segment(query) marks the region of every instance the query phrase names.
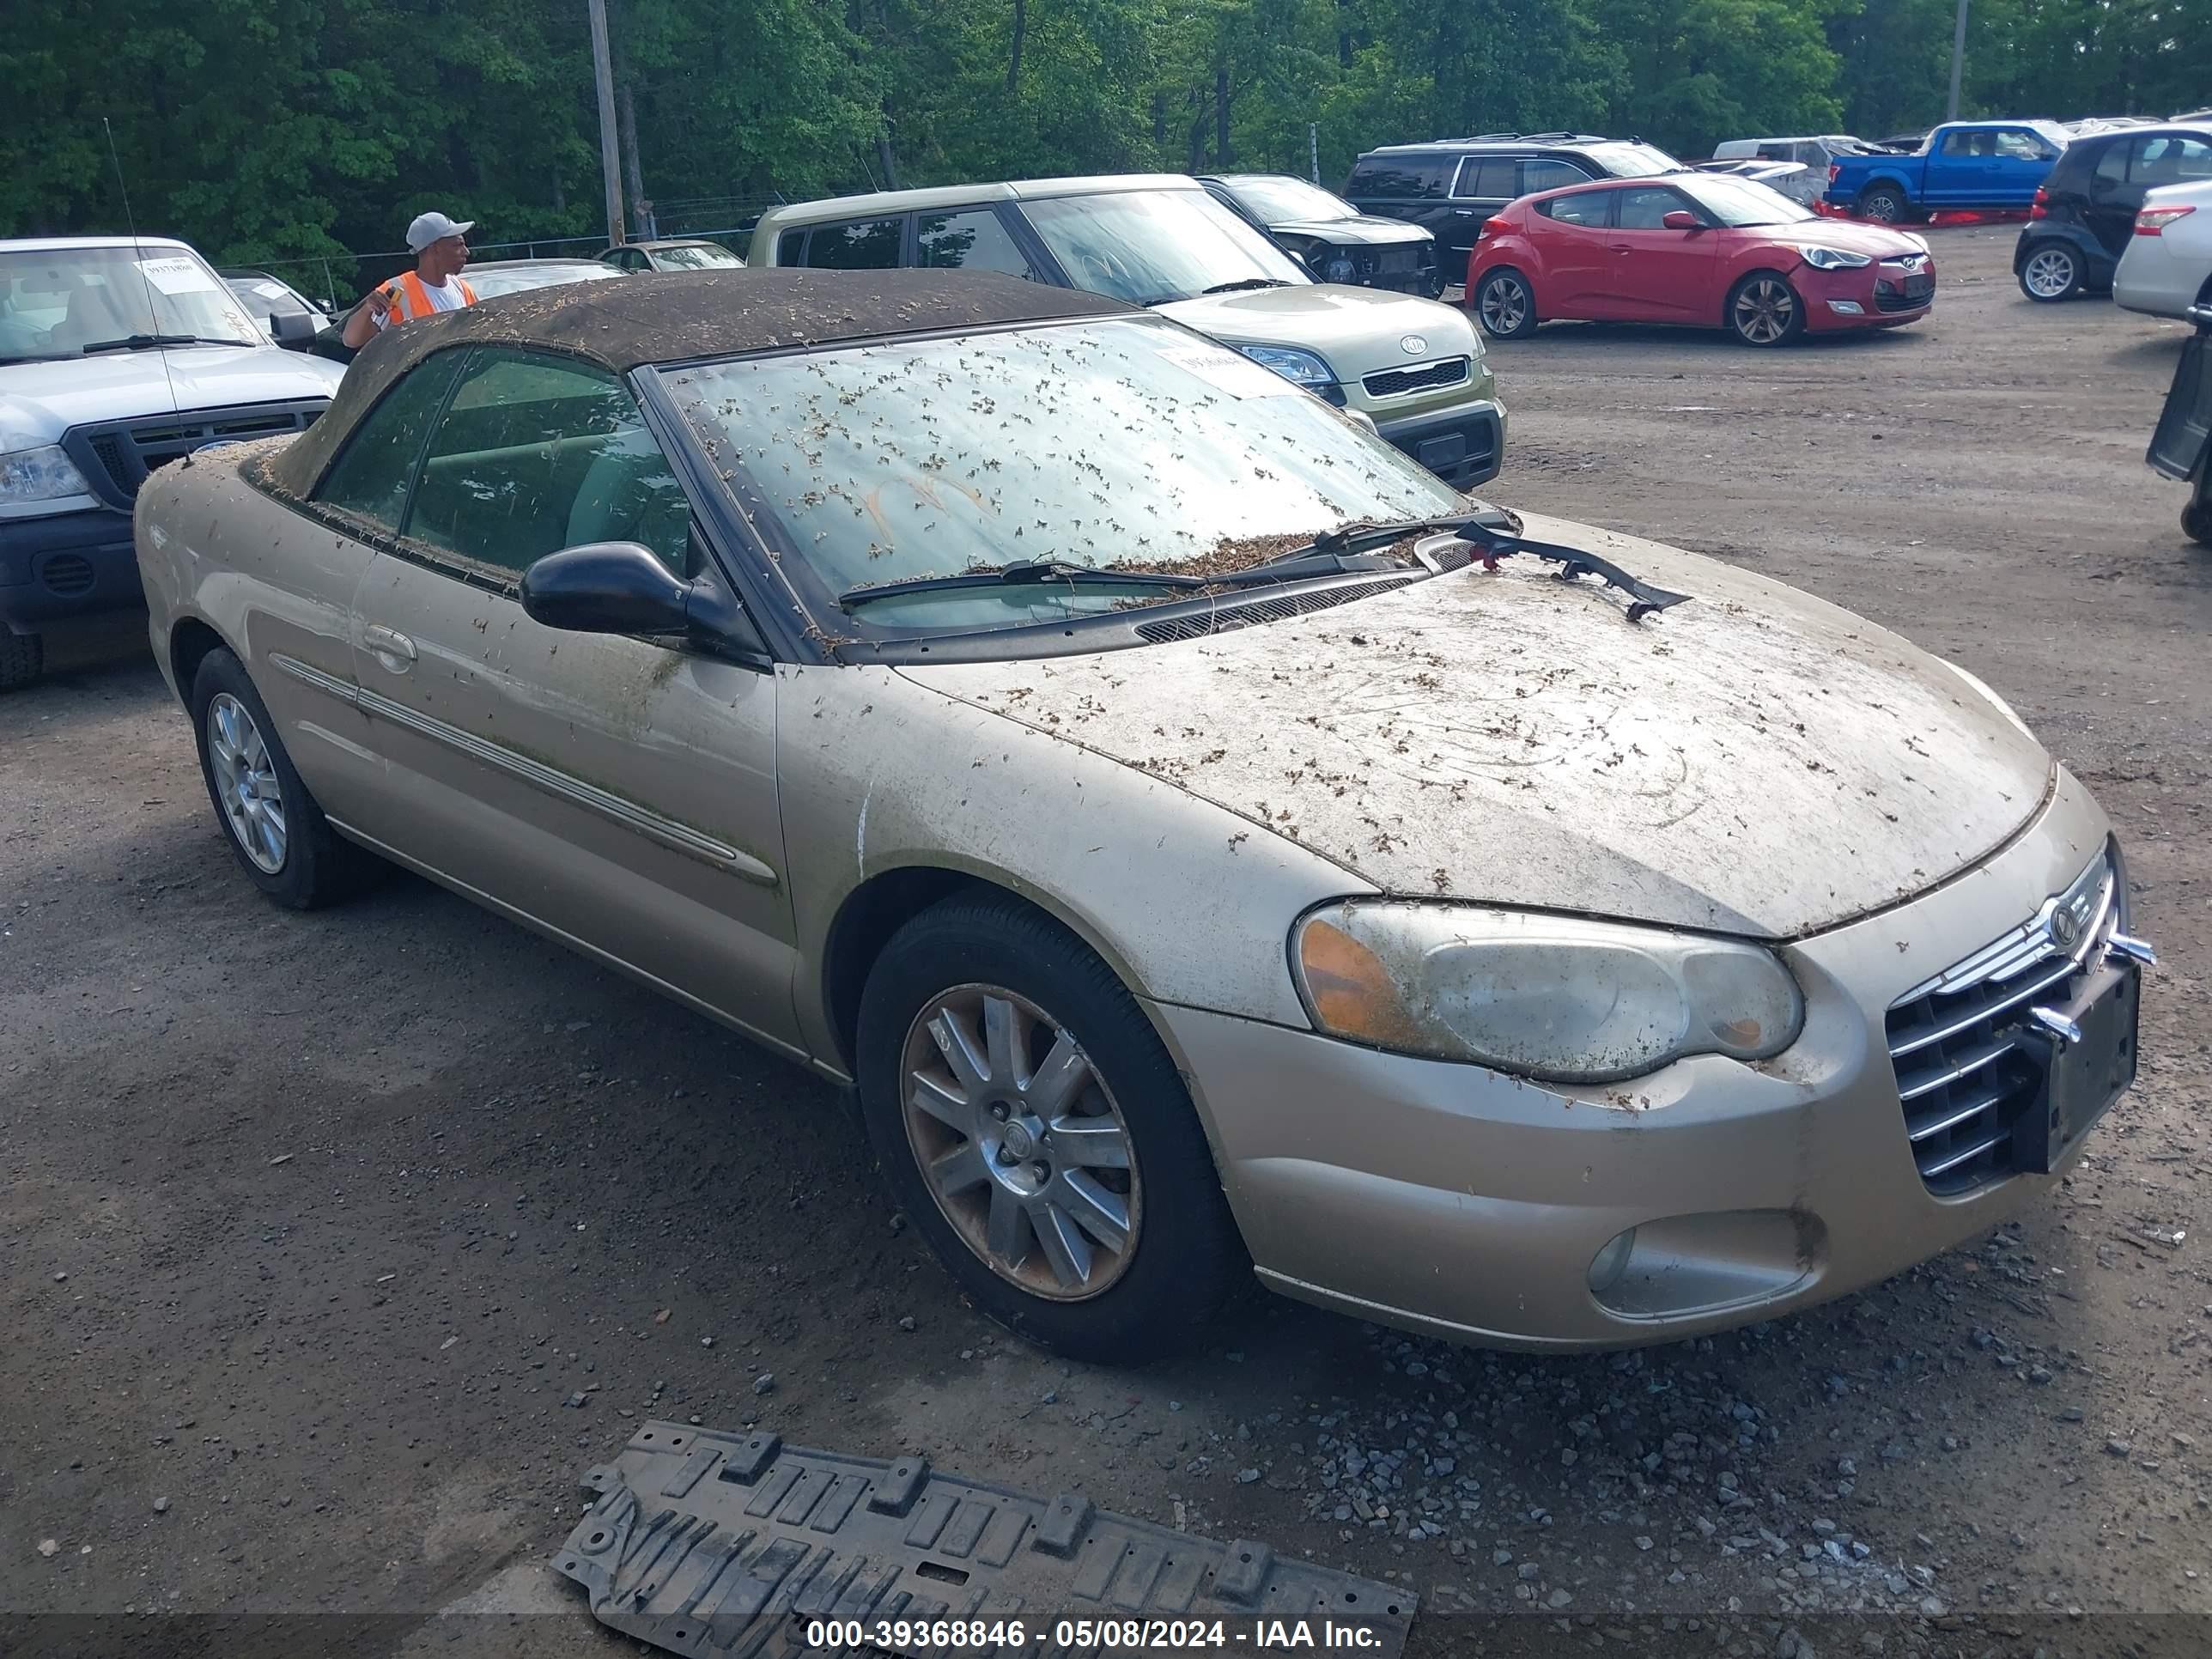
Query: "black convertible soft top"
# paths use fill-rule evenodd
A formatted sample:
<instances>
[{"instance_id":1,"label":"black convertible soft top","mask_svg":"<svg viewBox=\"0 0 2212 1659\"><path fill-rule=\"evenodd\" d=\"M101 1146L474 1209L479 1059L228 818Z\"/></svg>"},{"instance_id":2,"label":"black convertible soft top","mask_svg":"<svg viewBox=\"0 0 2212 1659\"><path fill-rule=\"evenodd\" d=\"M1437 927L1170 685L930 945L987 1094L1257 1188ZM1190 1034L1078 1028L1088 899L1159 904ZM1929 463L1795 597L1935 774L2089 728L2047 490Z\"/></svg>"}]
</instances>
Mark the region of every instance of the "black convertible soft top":
<instances>
[{"instance_id":1,"label":"black convertible soft top","mask_svg":"<svg viewBox=\"0 0 2212 1659\"><path fill-rule=\"evenodd\" d=\"M725 268L698 271L647 273L527 291L389 329L362 349L327 410L309 429L259 469L264 480L283 494L304 499L356 422L401 375L433 352L473 343L523 345L577 355L621 374L643 365L1014 323L1130 313L1134 308L1117 301L994 273L907 270L855 272L762 268Z\"/></svg>"}]
</instances>

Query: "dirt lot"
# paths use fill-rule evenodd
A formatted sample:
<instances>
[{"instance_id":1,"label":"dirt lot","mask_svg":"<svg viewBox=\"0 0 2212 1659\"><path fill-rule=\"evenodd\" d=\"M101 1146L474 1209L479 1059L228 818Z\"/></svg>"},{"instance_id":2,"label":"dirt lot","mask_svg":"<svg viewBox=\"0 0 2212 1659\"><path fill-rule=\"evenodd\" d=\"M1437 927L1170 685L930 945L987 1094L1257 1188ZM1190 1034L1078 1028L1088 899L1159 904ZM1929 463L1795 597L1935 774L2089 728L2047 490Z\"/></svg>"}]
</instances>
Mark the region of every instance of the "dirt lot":
<instances>
[{"instance_id":1,"label":"dirt lot","mask_svg":"<svg viewBox=\"0 0 2212 1659\"><path fill-rule=\"evenodd\" d=\"M1962 662L2005 695L2106 802L2129 843L2141 925L2165 957L2147 994L2143 1075L2060 1195L1977 1246L1816 1313L1723 1339L1615 1357L1556 1361L1451 1350L1256 1297L1203 1358L1139 1375L1064 1365L994 1333L896 1228L832 1093L647 994L415 880L312 917L270 908L236 875L208 808L185 722L129 638L0 706L0 1279L9 1340L0 1425L0 1610L100 1618L19 1627L15 1649L244 1651L246 1631L178 1614L286 1614L289 1652L626 1652L542 1566L579 1510L574 1480L647 1415L770 1425L791 1441L883 1455L925 1447L940 1468L1048 1492L1082 1485L1104 1506L1406 1580L1424 1595L1419 1650L2082 1653L2212 1649L2212 1256L2203 1104L2212 1060L2212 862L2200 837L2212 748L2212 558L2179 535L2179 493L2141 463L2181 331L2094 303L2033 307L2009 280L2009 232L1939 232L1940 308L1913 330L1762 356L1705 336L1564 326L1494 354L1514 432L1498 498L1712 550L1858 610Z\"/></svg>"}]
</instances>

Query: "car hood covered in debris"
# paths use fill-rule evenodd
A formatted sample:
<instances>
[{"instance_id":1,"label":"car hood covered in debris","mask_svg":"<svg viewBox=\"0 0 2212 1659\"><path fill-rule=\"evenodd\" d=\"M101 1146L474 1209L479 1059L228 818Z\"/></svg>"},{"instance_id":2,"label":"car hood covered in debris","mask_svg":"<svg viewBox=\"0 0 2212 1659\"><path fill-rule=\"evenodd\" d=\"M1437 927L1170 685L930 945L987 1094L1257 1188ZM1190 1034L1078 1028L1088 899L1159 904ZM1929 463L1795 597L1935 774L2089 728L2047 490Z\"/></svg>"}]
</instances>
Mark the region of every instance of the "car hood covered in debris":
<instances>
[{"instance_id":1,"label":"car hood covered in debris","mask_svg":"<svg viewBox=\"0 0 2212 1659\"><path fill-rule=\"evenodd\" d=\"M1367 884L1395 894L1593 914L1774 939L1808 934L1911 896L1978 862L2021 830L2054 785L2054 763L2011 713L1956 669L1850 612L1717 561L1578 525L1529 517L1527 535L1585 548L1694 600L1631 625L1617 593L1589 578L1565 582L1525 556L1449 574L1328 611L1181 642L1054 660L931 665L899 671L915 683L1120 761L1331 860Z\"/></svg>"}]
</instances>

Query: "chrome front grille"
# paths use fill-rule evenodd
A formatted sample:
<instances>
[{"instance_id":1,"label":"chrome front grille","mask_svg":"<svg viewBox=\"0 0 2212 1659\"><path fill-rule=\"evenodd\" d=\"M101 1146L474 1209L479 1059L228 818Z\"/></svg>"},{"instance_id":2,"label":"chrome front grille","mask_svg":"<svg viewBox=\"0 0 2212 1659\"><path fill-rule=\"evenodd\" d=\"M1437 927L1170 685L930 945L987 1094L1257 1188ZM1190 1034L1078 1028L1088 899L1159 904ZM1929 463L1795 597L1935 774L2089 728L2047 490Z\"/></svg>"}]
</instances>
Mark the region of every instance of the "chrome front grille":
<instances>
[{"instance_id":1,"label":"chrome front grille","mask_svg":"<svg viewBox=\"0 0 2212 1659\"><path fill-rule=\"evenodd\" d=\"M1887 1037L1916 1165L1929 1191L1945 1196L1962 1194L2017 1172L2015 1130L2040 1145L2045 1126L2026 1121L2041 1099L2041 1073L2022 1042L2022 1030L2039 1002L2068 1003L2105 956L2118 928L2121 902L2116 867L2109 854L2101 854L2064 892L2045 902L2033 918L1898 999L1887 1012Z\"/></svg>"},{"instance_id":2,"label":"chrome front grille","mask_svg":"<svg viewBox=\"0 0 2212 1659\"><path fill-rule=\"evenodd\" d=\"M1469 378L1470 358L1461 356L1406 368L1378 372L1364 376L1362 383L1370 395L1381 398L1459 384Z\"/></svg>"}]
</instances>

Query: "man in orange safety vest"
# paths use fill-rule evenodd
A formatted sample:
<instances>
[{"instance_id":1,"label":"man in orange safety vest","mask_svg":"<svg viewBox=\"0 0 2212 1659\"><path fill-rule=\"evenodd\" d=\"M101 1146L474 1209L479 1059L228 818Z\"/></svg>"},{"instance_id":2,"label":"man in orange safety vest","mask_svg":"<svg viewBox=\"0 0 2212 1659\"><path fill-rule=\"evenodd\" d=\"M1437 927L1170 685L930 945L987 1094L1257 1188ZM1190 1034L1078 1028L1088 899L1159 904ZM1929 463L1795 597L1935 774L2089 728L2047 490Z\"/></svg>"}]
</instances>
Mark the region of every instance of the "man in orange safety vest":
<instances>
[{"instance_id":1,"label":"man in orange safety vest","mask_svg":"<svg viewBox=\"0 0 2212 1659\"><path fill-rule=\"evenodd\" d=\"M458 276L470 257L465 237L475 222L456 222L442 212L421 214L409 225L407 246L417 256L417 267L374 289L347 321L342 336L346 347L357 351L380 330L437 312L460 308L477 302L475 290Z\"/></svg>"}]
</instances>

